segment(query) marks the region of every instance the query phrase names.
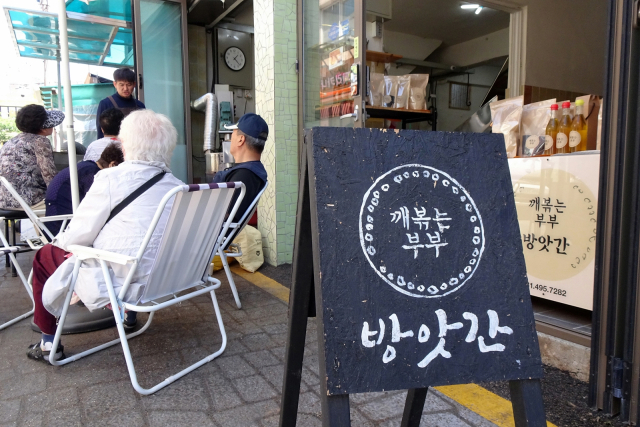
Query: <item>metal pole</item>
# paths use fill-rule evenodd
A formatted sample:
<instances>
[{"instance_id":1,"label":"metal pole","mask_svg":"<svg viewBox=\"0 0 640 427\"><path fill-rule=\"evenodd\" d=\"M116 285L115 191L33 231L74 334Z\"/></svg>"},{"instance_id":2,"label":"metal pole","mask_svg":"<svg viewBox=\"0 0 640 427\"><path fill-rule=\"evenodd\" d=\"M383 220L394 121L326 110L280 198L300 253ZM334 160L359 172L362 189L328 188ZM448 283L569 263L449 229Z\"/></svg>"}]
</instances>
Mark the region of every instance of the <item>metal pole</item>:
<instances>
[{"instance_id":1,"label":"metal pole","mask_svg":"<svg viewBox=\"0 0 640 427\"><path fill-rule=\"evenodd\" d=\"M57 63L57 74L58 78L57 83L57 97L58 103L57 108L61 110L63 109L62 94L61 70L60 58L58 54ZM56 151L62 151L63 143L63 125L61 124L58 128L58 133L56 141ZM53 108L53 101L52 106Z\"/></svg>"},{"instance_id":2,"label":"metal pole","mask_svg":"<svg viewBox=\"0 0 640 427\"><path fill-rule=\"evenodd\" d=\"M69 53L67 27L66 4L65 0L58 0L58 13L60 52L60 58L64 83L65 111L66 118L65 119L67 135L67 148L68 152L72 202L73 210L75 212L79 204L78 176L77 171L77 165L75 145L75 137L73 125L73 110L69 61Z\"/></svg>"}]
</instances>

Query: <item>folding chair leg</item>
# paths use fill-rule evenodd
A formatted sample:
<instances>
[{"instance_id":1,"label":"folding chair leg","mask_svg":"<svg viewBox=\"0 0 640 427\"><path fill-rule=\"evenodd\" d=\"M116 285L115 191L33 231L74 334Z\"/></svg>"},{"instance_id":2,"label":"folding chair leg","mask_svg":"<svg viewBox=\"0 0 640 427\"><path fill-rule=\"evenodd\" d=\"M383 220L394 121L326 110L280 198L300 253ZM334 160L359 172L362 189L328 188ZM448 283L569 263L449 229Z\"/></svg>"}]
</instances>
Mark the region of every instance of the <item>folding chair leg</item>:
<instances>
[{"instance_id":1,"label":"folding chair leg","mask_svg":"<svg viewBox=\"0 0 640 427\"><path fill-rule=\"evenodd\" d=\"M14 220L12 220L12 246L16 246L16 221ZM15 265L16 264L12 264L12 277L17 277L17 273Z\"/></svg>"},{"instance_id":2,"label":"folding chair leg","mask_svg":"<svg viewBox=\"0 0 640 427\"><path fill-rule=\"evenodd\" d=\"M152 394L185 375L219 356L226 349L227 338L214 290L210 291L217 320L223 341L219 350L176 374L167 378L162 382L149 389L142 388L138 382L128 343L128 339L138 336L147 329L151 322L154 312L150 312L148 321L142 329L132 334L126 335L123 323L123 309L115 294L106 262L104 260L100 260L117 327L119 338L60 361L49 361L53 365L63 365L121 342L131 382L135 390L144 395ZM53 348L57 348L66 317L70 300L72 296L81 260L77 260L75 265L71 284L68 291L53 342Z\"/></svg>"},{"instance_id":3,"label":"folding chair leg","mask_svg":"<svg viewBox=\"0 0 640 427\"><path fill-rule=\"evenodd\" d=\"M9 220L7 219L4 220L5 232L5 236L9 236ZM8 254L6 254L5 257L6 264L6 268L9 268L11 264L10 263L10 259Z\"/></svg>"},{"instance_id":4,"label":"folding chair leg","mask_svg":"<svg viewBox=\"0 0 640 427\"><path fill-rule=\"evenodd\" d=\"M238 309L242 308L238 293L229 266L226 255L223 250L219 248L218 253L219 255L229 282L230 287L232 291Z\"/></svg>"},{"instance_id":5,"label":"folding chair leg","mask_svg":"<svg viewBox=\"0 0 640 427\"><path fill-rule=\"evenodd\" d=\"M14 270L20 278L32 302L32 309L28 312L17 317L1 325L0 326L0 331L30 316L34 313L35 309L35 301L34 303L32 288L31 283L32 273L30 273L29 278L25 278L24 274L16 259L15 254L9 253L7 255ZM10 246L4 234L3 235L0 228L0 241L2 241L2 244L6 246Z\"/></svg>"},{"instance_id":6,"label":"folding chair leg","mask_svg":"<svg viewBox=\"0 0 640 427\"><path fill-rule=\"evenodd\" d=\"M221 333L222 339L222 343L219 349L214 353L204 358L174 375L171 376L154 386L148 389L141 387L138 381L130 351L128 344L128 337L124 335L124 329L121 317L116 315L117 330L120 336L124 354L132 385L137 392L143 395L150 395L172 383L191 372L214 359L224 352L227 343L227 339L220 311L215 294L215 291L211 291L211 295L217 320ZM114 295L112 301L112 305L117 302Z\"/></svg>"}]
</instances>

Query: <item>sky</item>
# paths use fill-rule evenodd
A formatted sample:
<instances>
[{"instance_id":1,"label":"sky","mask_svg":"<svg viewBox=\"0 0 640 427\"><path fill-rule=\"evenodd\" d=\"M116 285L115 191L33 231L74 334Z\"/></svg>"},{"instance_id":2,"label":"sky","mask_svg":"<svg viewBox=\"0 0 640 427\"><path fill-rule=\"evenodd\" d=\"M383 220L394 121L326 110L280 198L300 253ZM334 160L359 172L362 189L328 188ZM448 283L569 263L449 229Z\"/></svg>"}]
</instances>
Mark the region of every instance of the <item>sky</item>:
<instances>
[{"instance_id":1,"label":"sky","mask_svg":"<svg viewBox=\"0 0 640 427\"><path fill-rule=\"evenodd\" d=\"M10 33L10 29L4 11L0 16L0 55L2 65L0 69L0 105L8 105L7 103L20 98L32 98L34 92L38 92L38 87L45 85L57 86L57 65L55 61L46 61L29 58L21 58L18 54ZM115 68L92 66L70 63L72 84L82 84L89 72L111 79ZM37 0L0 0L0 7L10 7L40 11L41 7ZM49 0L49 12L57 13L59 0ZM45 74L45 63L46 62L46 77Z\"/></svg>"}]
</instances>

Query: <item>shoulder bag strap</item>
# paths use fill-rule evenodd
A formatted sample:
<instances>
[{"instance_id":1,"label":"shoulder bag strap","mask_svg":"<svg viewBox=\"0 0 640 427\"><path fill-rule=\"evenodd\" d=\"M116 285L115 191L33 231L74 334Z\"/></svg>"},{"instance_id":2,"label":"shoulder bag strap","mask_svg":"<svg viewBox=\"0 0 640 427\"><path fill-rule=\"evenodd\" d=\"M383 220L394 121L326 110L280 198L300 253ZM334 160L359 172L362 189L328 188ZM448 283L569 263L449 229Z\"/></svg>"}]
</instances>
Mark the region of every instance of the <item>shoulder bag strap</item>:
<instances>
[{"instance_id":1,"label":"shoulder bag strap","mask_svg":"<svg viewBox=\"0 0 640 427\"><path fill-rule=\"evenodd\" d=\"M108 96L108 98L111 102L113 104L114 108L120 108L117 104L112 96Z\"/></svg>"},{"instance_id":2,"label":"shoulder bag strap","mask_svg":"<svg viewBox=\"0 0 640 427\"><path fill-rule=\"evenodd\" d=\"M166 173L167 172L163 171L162 172L154 176L138 188L123 200L111 211L110 215L106 221L105 225L114 217L141 195L163 178Z\"/></svg>"}]
</instances>

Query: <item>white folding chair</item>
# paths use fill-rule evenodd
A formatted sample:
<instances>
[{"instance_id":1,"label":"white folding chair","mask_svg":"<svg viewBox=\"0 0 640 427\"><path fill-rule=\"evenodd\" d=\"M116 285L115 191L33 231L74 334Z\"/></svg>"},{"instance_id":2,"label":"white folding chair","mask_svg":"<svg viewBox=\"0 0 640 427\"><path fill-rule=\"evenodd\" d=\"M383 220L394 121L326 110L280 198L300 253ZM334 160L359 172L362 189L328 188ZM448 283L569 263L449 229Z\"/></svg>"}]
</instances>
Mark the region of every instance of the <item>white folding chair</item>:
<instances>
[{"instance_id":1,"label":"white folding chair","mask_svg":"<svg viewBox=\"0 0 640 427\"><path fill-rule=\"evenodd\" d=\"M238 309L241 309L241 304L237 290L229 267L228 258L233 257L239 257L243 255L238 245L232 243L235 238L247 224L253 216L257 208L257 205L262 195L265 191L268 185L268 180L260 191L239 221L238 223L231 223L229 228L231 229L229 235L224 238L222 243L218 249L218 254L220 257ZM234 248L234 252L225 252L230 248Z\"/></svg>"},{"instance_id":2,"label":"white folding chair","mask_svg":"<svg viewBox=\"0 0 640 427\"><path fill-rule=\"evenodd\" d=\"M44 210L34 211L5 178L0 176L0 184L6 188L18 202L32 223L37 234L37 238L26 240L31 250L36 250L52 241L54 237L45 224L46 222L57 221L63 221L61 231L66 227L67 221L71 219L73 215L62 215L46 217L39 217L38 214L44 215ZM34 305L31 282L32 276L31 274L26 278L15 256L18 251L22 251L19 247L10 245L0 226L0 239L2 246L0 253L7 254L30 297L33 305L32 309L28 312L0 325L0 331L17 322L30 316L34 313ZM7 220L4 218L0 218L0 220Z\"/></svg>"},{"instance_id":3,"label":"white folding chair","mask_svg":"<svg viewBox=\"0 0 640 427\"><path fill-rule=\"evenodd\" d=\"M77 258L71 284L68 290L52 347L57 348L82 260L96 259L101 265L118 332L119 338L62 360L50 360L52 365L63 365L121 342L131 382L135 390L144 395L152 394L185 375L217 357L225 350L227 339L215 292L222 285L220 281L209 276L209 264L230 224L245 194L244 184L237 182L215 184L197 184L178 186L171 190L163 197L136 256L129 256L84 246L73 245L68 248ZM222 339L219 350L149 389L142 388L138 382L129 347L128 340L141 334L148 328L156 311L209 292L211 296ZM173 203L152 269L140 300L132 302L122 301L166 205L172 199ZM125 310L149 313L149 318L141 329L128 335L124 332L123 322ZM115 293L107 262L131 266L119 294ZM236 188L240 188L241 192L227 220L224 219ZM180 296L176 295L189 289L189 293Z\"/></svg>"}]
</instances>

